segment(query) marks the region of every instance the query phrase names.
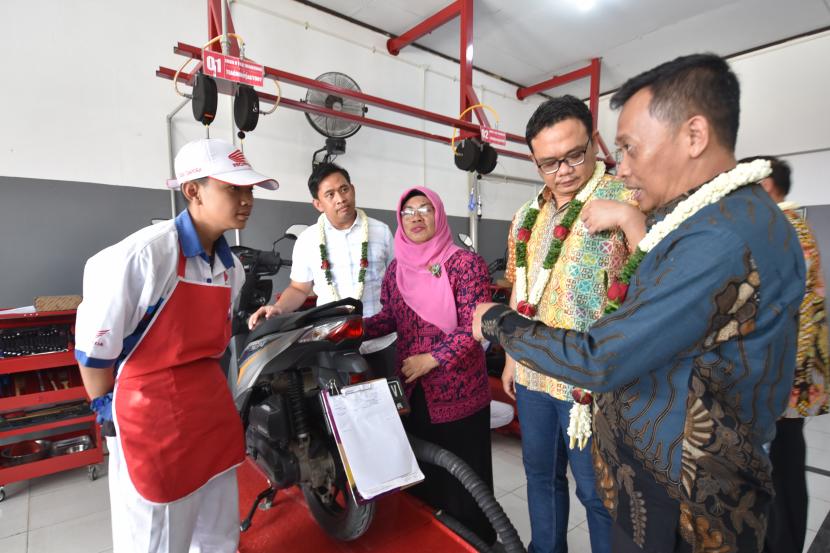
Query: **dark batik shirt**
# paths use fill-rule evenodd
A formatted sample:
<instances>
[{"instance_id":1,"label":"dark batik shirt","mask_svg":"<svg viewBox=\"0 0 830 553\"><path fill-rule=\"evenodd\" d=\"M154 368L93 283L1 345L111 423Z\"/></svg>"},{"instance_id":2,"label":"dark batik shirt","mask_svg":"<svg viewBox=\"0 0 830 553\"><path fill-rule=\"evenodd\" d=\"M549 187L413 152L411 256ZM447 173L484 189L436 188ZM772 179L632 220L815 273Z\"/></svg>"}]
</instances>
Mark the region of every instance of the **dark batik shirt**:
<instances>
[{"instance_id":1,"label":"dark batik shirt","mask_svg":"<svg viewBox=\"0 0 830 553\"><path fill-rule=\"evenodd\" d=\"M483 349L472 336L472 314L479 303L490 301L489 275L486 263L479 255L460 249L443 264L455 297L458 326L454 332L447 334L422 318L408 306L400 293L396 283L397 261L393 260L388 267L381 288L381 312L365 320L366 338L373 338L394 332L398 333L396 371L402 383L405 379L400 371L403 360L416 354L431 353L439 365L420 378L426 401L430 419L434 423L451 422L471 415L489 405L491 397ZM404 385L407 396L411 394L416 382Z\"/></svg>"},{"instance_id":2,"label":"dark batik shirt","mask_svg":"<svg viewBox=\"0 0 830 553\"><path fill-rule=\"evenodd\" d=\"M618 311L602 318L586 333L549 328L501 307L490 310L482 321L485 336L501 343L512 357L536 370L598 392L594 420L594 451L597 485L606 507L630 539L644 551L665 553L677 550L712 553L761 552L772 490L770 460L763 446L773 439L775 422L785 408L793 376L799 307L804 292L805 266L797 236L778 207L758 185L750 185L697 212L647 254L632 279L627 299ZM659 211L650 223L662 219L674 204Z\"/></svg>"}]
</instances>

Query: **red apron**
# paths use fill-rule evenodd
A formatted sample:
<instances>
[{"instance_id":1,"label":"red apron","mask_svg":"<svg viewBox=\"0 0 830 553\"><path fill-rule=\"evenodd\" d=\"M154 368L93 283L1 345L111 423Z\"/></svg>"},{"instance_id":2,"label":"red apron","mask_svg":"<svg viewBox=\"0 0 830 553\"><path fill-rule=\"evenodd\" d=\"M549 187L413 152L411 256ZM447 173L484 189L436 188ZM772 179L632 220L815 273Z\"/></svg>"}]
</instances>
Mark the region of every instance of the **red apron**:
<instances>
[{"instance_id":1,"label":"red apron","mask_svg":"<svg viewBox=\"0 0 830 553\"><path fill-rule=\"evenodd\" d=\"M137 492L146 500L157 503L169 503L187 496L200 488L213 477L241 463L245 454L243 429L218 359L229 342L231 331L230 311L231 303L231 287L206 284L184 280L186 259L179 248L178 281L145 333L121 367L117 379L114 398L117 433L130 478Z\"/></svg>"}]
</instances>

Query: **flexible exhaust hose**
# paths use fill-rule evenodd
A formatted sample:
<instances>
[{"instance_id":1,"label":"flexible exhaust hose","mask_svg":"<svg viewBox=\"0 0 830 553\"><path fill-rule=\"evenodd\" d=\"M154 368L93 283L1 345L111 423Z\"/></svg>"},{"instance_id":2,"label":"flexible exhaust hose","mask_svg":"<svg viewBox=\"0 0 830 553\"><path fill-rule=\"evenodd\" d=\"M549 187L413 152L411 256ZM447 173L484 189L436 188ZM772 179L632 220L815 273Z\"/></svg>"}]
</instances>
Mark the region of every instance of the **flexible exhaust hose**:
<instances>
[{"instance_id":1,"label":"flexible exhaust hose","mask_svg":"<svg viewBox=\"0 0 830 553\"><path fill-rule=\"evenodd\" d=\"M516 530L486 484L463 460L453 453L438 446L409 434L407 434L416 459L445 469L464 486L482 510L501 540L504 550L509 553L526 553Z\"/></svg>"}]
</instances>

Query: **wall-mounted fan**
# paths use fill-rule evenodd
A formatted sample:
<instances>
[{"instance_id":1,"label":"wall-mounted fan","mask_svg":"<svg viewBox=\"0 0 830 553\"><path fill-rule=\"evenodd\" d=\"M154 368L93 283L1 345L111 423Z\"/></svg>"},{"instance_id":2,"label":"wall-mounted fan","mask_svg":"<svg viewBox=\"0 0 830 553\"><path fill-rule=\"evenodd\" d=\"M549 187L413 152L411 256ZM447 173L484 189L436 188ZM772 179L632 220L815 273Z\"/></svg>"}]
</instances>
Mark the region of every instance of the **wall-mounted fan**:
<instances>
[{"instance_id":1,"label":"wall-mounted fan","mask_svg":"<svg viewBox=\"0 0 830 553\"><path fill-rule=\"evenodd\" d=\"M313 153L312 166L324 161L328 162L345 153L346 143L345 139L352 136L361 128L361 124L355 121L313 113L306 113L306 118L314 129L327 138L325 146ZM319 90L308 89L306 97L304 101L309 104L327 108L332 110L351 114L362 118L367 111L366 105L362 102L333 93ZM360 88L354 80L347 75L337 72L327 72L317 77L316 81L359 92ZM324 152L322 159L319 155Z\"/></svg>"}]
</instances>

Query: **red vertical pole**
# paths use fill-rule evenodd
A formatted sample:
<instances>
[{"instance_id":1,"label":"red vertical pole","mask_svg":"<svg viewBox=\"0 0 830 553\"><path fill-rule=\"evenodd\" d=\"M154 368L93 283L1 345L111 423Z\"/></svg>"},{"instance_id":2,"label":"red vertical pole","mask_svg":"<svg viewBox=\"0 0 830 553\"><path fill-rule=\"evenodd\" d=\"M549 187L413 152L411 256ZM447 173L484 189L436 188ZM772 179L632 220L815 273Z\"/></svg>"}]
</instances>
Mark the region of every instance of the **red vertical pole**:
<instances>
[{"instance_id":1,"label":"red vertical pole","mask_svg":"<svg viewBox=\"0 0 830 553\"><path fill-rule=\"evenodd\" d=\"M209 41L222 34L221 16L222 0L207 0L208 30ZM227 22L227 28L229 33L235 32L229 6L226 12ZM229 53L233 56L239 56L240 52L236 40L231 40ZM216 52L221 52L221 41L217 41L208 48Z\"/></svg>"},{"instance_id":2,"label":"red vertical pole","mask_svg":"<svg viewBox=\"0 0 830 553\"><path fill-rule=\"evenodd\" d=\"M468 91L471 90L472 84L473 52L473 0L456 0L460 6L461 15L460 20L460 53L459 57L460 63L460 113L471 105ZM471 121L471 113L467 113L463 119L467 121Z\"/></svg>"},{"instance_id":3,"label":"red vertical pole","mask_svg":"<svg viewBox=\"0 0 830 553\"><path fill-rule=\"evenodd\" d=\"M590 65L590 89L589 108L592 114L594 130L598 131L598 103L600 91L600 58L592 58Z\"/></svg>"}]
</instances>

